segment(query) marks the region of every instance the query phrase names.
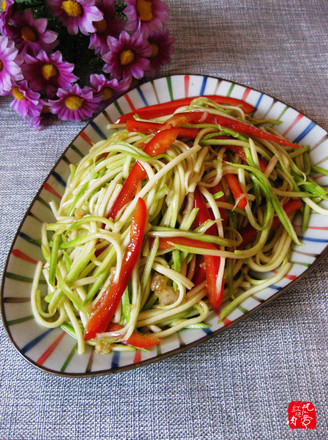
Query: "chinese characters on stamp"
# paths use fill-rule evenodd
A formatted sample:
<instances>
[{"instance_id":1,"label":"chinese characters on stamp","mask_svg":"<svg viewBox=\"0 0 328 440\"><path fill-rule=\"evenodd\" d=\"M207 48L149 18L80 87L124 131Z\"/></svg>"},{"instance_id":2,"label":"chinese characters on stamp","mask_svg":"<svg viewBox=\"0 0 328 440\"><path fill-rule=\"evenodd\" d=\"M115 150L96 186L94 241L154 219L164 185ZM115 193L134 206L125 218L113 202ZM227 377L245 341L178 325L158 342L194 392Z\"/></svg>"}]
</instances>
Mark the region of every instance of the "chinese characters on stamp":
<instances>
[{"instance_id":1,"label":"chinese characters on stamp","mask_svg":"<svg viewBox=\"0 0 328 440\"><path fill-rule=\"evenodd\" d=\"M289 403L288 412L288 420L290 428L295 429L316 429L316 414L314 405L310 402L297 401L293 401Z\"/></svg>"}]
</instances>

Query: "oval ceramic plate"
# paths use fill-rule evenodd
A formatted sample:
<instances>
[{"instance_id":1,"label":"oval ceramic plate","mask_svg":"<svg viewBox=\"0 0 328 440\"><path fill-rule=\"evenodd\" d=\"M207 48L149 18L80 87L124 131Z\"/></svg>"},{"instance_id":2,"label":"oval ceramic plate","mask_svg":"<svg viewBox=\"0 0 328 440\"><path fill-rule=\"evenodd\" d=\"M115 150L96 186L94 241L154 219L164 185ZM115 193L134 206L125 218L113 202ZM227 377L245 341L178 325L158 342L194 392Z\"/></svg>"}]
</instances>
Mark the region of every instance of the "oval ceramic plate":
<instances>
[{"instance_id":1,"label":"oval ceramic plate","mask_svg":"<svg viewBox=\"0 0 328 440\"><path fill-rule=\"evenodd\" d=\"M105 138L110 134L107 126L123 114L142 107L190 96L209 95L222 95L242 99L256 107L255 117L277 119L283 122L276 128L291 141L311 146L311 158L313 163L328 168L328 139L326 131L297 111L267 95L253 89L218 78L194 75L177 75L157 79L143 84L127 93L98 114L70 144L52 170L36 196L24 218L13 243L4 273L1 296L1 312L4 324L10 338L17 349L28 361L45 371L66 376L89 376L113 373L149 363L174 354L219 333L247 316L261 306L271 300L301 275L324 253L328 240L323 239L322 231L328 228L328 218L315 213L311 215L310 226L306 234L301 234L301 230L296 223L295 227L303 246L293 250L292 258L293 264L290 273L277 284L266 289L245 301L220 324L214 314L209 315L207 322L211 326L202 330L185 329L166 339L159 345L150 351L114 352L108 355L98 355L91 349L81 356L77 354L75 340L60 329L46 329L39 326L33 319L30 302L30 292L36 261L41 258L40 244L40 230L41 222L54 221L48 202L62 196L69 173L69 164L76 162L86 154L93 143ZM314 176L322 186L328 186L328 176Z\"/></svg>"}]
</instances>

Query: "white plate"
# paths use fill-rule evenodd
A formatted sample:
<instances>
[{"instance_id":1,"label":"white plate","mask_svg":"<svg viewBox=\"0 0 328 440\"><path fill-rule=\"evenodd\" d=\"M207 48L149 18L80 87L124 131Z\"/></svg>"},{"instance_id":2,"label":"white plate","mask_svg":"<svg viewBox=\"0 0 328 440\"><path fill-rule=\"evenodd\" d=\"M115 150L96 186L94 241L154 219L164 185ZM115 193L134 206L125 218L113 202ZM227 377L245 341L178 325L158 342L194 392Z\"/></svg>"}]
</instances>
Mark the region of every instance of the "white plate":
<instances>
[{"instance_id":1,"label":"white plate","mask_svg":"<svg viewBox=\"0 0 328 440\"><path fill-rule=\"evenodd\" d=\"M148 352L137 351L128 353L116 352L106 355L97 355L91 349L81 356L76 353L76 341L60 329L46 329L39 326L33 319L30 301L30 292L36 261L42 258L39 242L41 222L54 221L48 202L54 199L58 200L63 193L69 173L69 163L75 163L88 152L91 145L109 135L108 124L113 122L121 115L135 109L180 98L203 95L221 95L242 99L256 107L255 117L277 119L283 122L276 128L291 141L311 146L310 156L313 163L327 168L328 133L315 123L294 109L270 96L244 86L217 78L198 75L175 75L154 80L143 84L127 93L98 114L79 134L67 148L43 184L23 219L11 248L4 273L1 294L1 312L4 325L13 344L26 359L36 366L48 372L66 376L91 376L111 373L146 364L167 357L215 335L246 317L253 311L278 295L282 290L306 271L325 251L328 241L322 231L328 230L328 218L315 213L311 215L309 228L305 234L298 236L303 245L294 250L292 256L293 265L289 273L279 283L268 288L248 299L220 324L215 314L210 314L207 322L212 327L201 330L186 329L165 339L156 347ZM328 176L316 176L317 182L324 186L328 186Z\"/></svg>"}]
</instances>

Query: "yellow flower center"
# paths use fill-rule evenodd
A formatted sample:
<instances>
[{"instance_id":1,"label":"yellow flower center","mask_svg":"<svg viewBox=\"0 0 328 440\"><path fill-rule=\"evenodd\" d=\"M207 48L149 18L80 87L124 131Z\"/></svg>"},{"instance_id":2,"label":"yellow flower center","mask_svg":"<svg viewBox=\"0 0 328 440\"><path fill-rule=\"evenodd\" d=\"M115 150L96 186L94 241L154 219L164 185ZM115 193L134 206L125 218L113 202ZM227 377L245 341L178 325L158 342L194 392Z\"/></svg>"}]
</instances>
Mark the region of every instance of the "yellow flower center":
<instances>
[{"instance_id":1,"label":"yellow flower center","mask_svg":"<svg viewBox=\"0 0 328 440\"><path fill-rule=\"evenodd\" d=\"M61 7L66 13L68 16L73 17L77 17L82 15L82 9L79 3L75 0L66 0L68 1L63 1Z\"/></svg>"},{"instance_id":2,"label":"yellow flower center","mask_svg":"<svg viewBox=\"0 0 328 440\"><path fill-rule=\"evenodd\" d=\"M2 71L3 67L3 63L0 59L0 71Z\"/></svg>"},{"instance_id":3,"label":"yellow flower center","mask_svg":"<svg viewBox=\"0 0 328 440\"><path fill-rule=\"evenodd\" d=\"M17 86L14 86L12 90L12 94L17 101L20 101L24 99L25 98L23 93L21 92Z\"/></svg>"},{"instance_id":4,"label":"yellow flower center","mask_svg":"<svg viewBox=\"0 0 328 440\"><path fill-rule=\"evenodd\" d=\"M5 0L2 0L1 5L1 7L2 11L6 11L7 7L7 4Z\"/></svg>"},{"instance_id":5,"label":"yellow flower center","mask_svg":"<svg viewBox=\"0 0 328 440\"><path fill-rule=\"evenodd\" d=\"M151 45L152 49L152 53L150 57L153 58L157 56L159 51L159 49L158 45L157 45L153 43Z\"/></svg>"},{"instance_id":6,"label":"yellow flower center","mask_svg":"<svg viewBox=\"0 0 328 440\"><path fill-rule=\"evenodd\" d=\"M96 29L97 33L105 33L107 29L107 23L105 19L101 19L103 20L97 21L93 23Z\"/></svg>"},{"instance_id":7,"label":"yellow flower center","mask_svg":"<svg viewBox=\"0 0 328 440\"><path fill-rule=\"evenodd\" d=\"M43 77L47 80L48 80L53 77L54 77L58 74L58 70L57 67L51 64L44 64L41 69L41 73Z\"/></svg>"},{"instance_id":8,"label":"yellow flower center","mask_svg":"<svg viewBox=\"0 0 328 440\"><path fill-rule=\"evenodd\" d=\"M84 100L83 98L75 95L68 95L64 100L64 102L67 108L71 110L76 110L80 108L81 107Z\"/></svg>"},{"instance_id":9,"label":"yellow flower center","mask_svg":"<svg viewBox=\"0 0 328 440\"><path fill-rule=\"evenodd\" d=\"M148 0L137 0L136 4L136 8L140 19L142 21L151 21L153 17L152 10L152 2Z\"/></svg>"},{"instance_id":10,"label":"yellow flower center","mask_svg":"<svg viewBox=\"0 0 328 440\"><path fill-rule=\"evenodd\" d=\"M50 107L48 105L44 105L41 111L42 114L46 114L50 113Z\"/></svg>"},{"instance_id":11,"label":"yellow flower center","mask_svg":"<svg viewBox=\"0 0 328 440\"><path fill-rule=\"evenodd\" d=\"M37 39L37 35L33 29L31 27L27 26L23 26L21 29L21 38L25 41L31 42L35 42Z\"/></svg>"},{"instance_id":12,"label":"yellow flower center","mask_svg":"<svg viewBox=\"0 0 328 440\"><path fill-rule=\"evenodd\" d=\"M107 100L111 98L113 95L113 90L111 88L107 87L106 87L102 89L103 100Z\"/></svg>"},{"instance_id":13,"label":"yellow flower center","mask_svg":"<svg viewBox=\"0 0 328 440\"><path fill-rule=\"evenodd\" d=\"M133 62L134 58L134 54L132 50L128 49L121 51L121 52L119 56L121 65L127 65Z\"/></svg>"}]
</instances>

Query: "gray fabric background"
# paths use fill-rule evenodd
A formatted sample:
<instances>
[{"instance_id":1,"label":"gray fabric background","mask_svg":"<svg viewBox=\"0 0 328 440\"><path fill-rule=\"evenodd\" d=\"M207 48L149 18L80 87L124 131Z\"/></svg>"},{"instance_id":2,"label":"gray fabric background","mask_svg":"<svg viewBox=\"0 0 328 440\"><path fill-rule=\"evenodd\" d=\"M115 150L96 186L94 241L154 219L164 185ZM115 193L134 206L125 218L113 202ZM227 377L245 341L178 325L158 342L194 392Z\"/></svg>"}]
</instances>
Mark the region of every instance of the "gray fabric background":
<instances>
[{"instance_id":1,"label":"gray fabric background","mask_svg":"<svg viewBox=\"0 0 328 440\"><path fill-rule=\"evenodd\" d=\"M51 376L30 366L14 349L0 324L0 439L111 439L115 440L132 439L326 439L328 430L327 371L328 327L327 310L328 259L327 257L290 290L246 320L215 338L179 355L142 368L112 376L82 379L73 379ZM171 64L161 71L161 75L169 73L196 73L218 76L244 84L270 94L296 108L328 130L328 73L327 30L328 0L169 0L171 34L176 37L175 51ZM59 155L84 124L57 121L37 133L8 108L9 98L0 98L0 168L1 172L0 195L0 268L2 272L12 239L28 206ZM311 401L317 410L317 430L291 430L287 424L287 407L291 400Z\"/></svg>"}]
</instances>

